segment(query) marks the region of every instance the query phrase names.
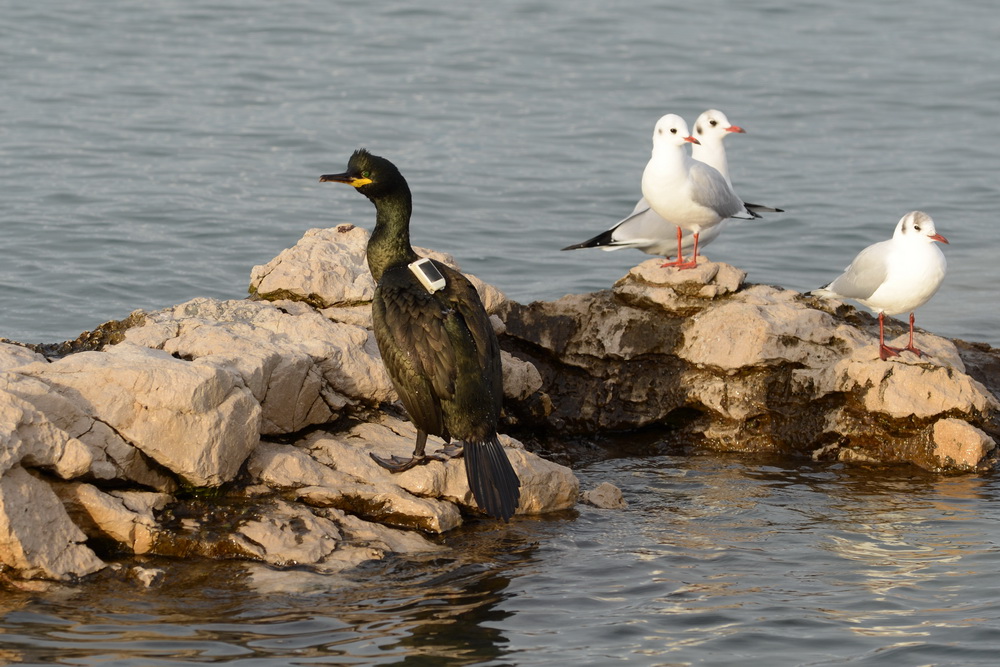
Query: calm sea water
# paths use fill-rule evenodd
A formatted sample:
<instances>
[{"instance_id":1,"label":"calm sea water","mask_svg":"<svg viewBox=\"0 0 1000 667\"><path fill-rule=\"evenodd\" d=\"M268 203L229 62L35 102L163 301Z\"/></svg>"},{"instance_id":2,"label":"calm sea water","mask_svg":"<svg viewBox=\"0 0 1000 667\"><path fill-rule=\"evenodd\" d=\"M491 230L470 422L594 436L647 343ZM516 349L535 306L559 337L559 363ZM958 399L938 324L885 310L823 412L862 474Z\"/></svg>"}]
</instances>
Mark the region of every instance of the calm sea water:
<instances>
[{"instance_id":1,"label":"calm sea water","mask_svg":"<svg viewBox=\"0 0 1000 667\"><path fill-rule=\"evenodd\" d=\"M271 572L234 563L154 564L167 569L167 583L148 590L113 578L43 596L5 594L0 600L0 657L11 664L156 666L204 664L281 667L292 665L868 665L995 665L1000 645L1000 585L995 574L1000 552L996 528L1000 487L996 479L878 471L724 457L667 455L605 460L580 470L587 487L608 479L620 484L630 505L626 510L581 509L558 517L516 520L510 525L483 524L445 539L451 550L431 557L390 560L337 576Z\"/></svg>"},{"instance_id":2,"label":"calm sea water","mask_svg":"<svg viewBox=\"0 0 1000 667\"><path fill-rule=\"evenodd\" d=\"M948 245L949 273L939 294L917 313L918 324L939 334L999 344L994 242L1000 93L1000 21L991 2L653 2L346 3L299 1L69 3L8 0L0 24L0 189L5 256L0 266L0 336L34 342L63 340L137 308L163 308L197 296L243 297L252 265L266 262L312 227L373 222L373 208L349 188L316 182L320 174L342 169L352 150L362 145L397 162L415 192L414 242L453 253L465 267L523 302L604 288L646 256L637 252L559 251L608 227L632 210L656 118L669 111L691 120L705 108L718 107L749 132L727 140L734 183L746 199L784 207L788 213L731 227L706 253L746 269L751 280L807 291L831 279L867 244L889 237L898 218L914 208L931 212ZM594 482L609 478L627 489L631 508L481 528L448 539L456 550L440 560L393 562L339 578L286 577L278 591L265 591L236 566L171 567L171 586L141 592L113 582L42 597L6 598L0 627L10 662L121 665L216 663L248 665L365 663L435 664L435 652L458 664L691 664L722 664L756 658L760 664L988 664L1000 645L995 477L948 478L706 457L606 461L583 471Z\"/></svg>"}]
</instances>

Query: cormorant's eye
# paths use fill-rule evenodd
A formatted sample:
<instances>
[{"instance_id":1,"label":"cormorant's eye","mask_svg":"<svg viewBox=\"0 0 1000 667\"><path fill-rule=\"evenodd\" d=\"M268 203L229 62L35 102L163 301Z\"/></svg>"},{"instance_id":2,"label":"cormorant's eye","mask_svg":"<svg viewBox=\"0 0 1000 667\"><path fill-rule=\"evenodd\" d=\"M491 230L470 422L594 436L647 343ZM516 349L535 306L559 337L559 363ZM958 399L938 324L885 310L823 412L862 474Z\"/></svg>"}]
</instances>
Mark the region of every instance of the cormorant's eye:
<instances>
[{"instance_id":1,"label":"cormorant's eye","mask_svg":"<svg viewBox=\"0 0 1000 667\"><path fill-rule=\"evenodd\" d=\"M366 170L362 172L362 177L365 178L370 178L370 172Z\"/></svg>"}]
</instances>

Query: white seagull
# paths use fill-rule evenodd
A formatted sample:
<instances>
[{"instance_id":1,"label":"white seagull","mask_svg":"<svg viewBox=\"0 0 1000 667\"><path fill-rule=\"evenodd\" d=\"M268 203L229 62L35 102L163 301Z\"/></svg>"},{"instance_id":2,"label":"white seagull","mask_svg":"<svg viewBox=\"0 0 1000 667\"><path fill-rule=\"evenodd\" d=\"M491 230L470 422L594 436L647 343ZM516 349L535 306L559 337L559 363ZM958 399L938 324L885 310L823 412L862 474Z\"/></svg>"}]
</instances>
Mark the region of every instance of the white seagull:
<instances>
[{"instance_id":1,"label":"white seagull","mask_svg":"<svg viewBox=\"0 0 1000 667\"><path fill-rule=\"evenodd\" d=\"M693 135L699 142L692 145L692 158L713 167L721 173L732 188L727 156L723 141L732 133L745 133L744 128L731 124L724 113L715 109L709 109L701 114L695 121ZM784 212L783 209L745 202L746 207L755 213L764 212ZM705 245L707 241L703 235L701 245Z\"/></svg>"},{"instance_id":2,"label":"white seagull","mask_svg":"<svg viewBox=\"0 0 1000 667\"><path fill-rule=\"evenodd\" d=\"M698 143L697 139L690 135L685 120L674 114L667 114L658 121L654 130L652 155L642 175L642 192L651 209L662 217L678 226L676 234L678 250L676 260L662 266L676 266L679 270L697 266L698 245L701 232L715 227L724 220L735 216L760 217L745 206L724 177L717 169L693 159L684 149L685 142ZM691 231L694 238L692 260L684 263L682 254L682 229Z\"/></svg>"},{"instance_id":3,"label":"white seagull","mask_svg":"<svg viewBox=\"0 0 1000 667\"><path fill-rule=\"evenodd\" d=\"M840 276L824 287L811 293L819 296L852 299L878 312L880 357L883 361L905 350L911 351L919 357L924 353L913 345L914 316L913 311L928 301L940 287L946 272L946 258L935 242L948 244L947 240L937 232L932 218L924 212L914 210L902 217L896 227L892 238L869 246L860 252ZM886 346L884 339L884 316L902 313L909 311L909 341L905 349Z\"/></svg>"},{"instance_id":4,"label":"white seagull","mask_svg":"<svg viewBox=\"0 0 1000 667\"><path fill-rule=\"evenodd\" d=\"M615 224L612 228L586 241L563 248L565 250L594 247L609 251L625 248L636 248L648 254L670 257L675 255L676 236L679 230L682 234L681 249L690 249L694 244L693 232L686 232L651 209L645 198L641 198L629 216ZM723 140L732 133L745 133L743 129L730 123L725 114L719 110L711 109L702 113L695 122L692 146L692 157L718 170L732 188ZM707 245L720 234L725 225L718 225L702 231L699 238L699 246ZM755 214L760 211L773 212L782 212L782 209L747 203L747 207Z\"/></svg>"},{"instance_id":5,"label":"white seagull","mask_svg":"<svg viewBox=\"0 0 1000 667\"><path fill-rule=\"evenodd\" d=\"M699 142L692 145L692 158L711 166L720 172L732 187L727 157L723 141L733 133L745 133L744 128L731 124L724 113L715 109L711 109L702 113L695 121L692 134Z\"/></svg>"}]
</instances>

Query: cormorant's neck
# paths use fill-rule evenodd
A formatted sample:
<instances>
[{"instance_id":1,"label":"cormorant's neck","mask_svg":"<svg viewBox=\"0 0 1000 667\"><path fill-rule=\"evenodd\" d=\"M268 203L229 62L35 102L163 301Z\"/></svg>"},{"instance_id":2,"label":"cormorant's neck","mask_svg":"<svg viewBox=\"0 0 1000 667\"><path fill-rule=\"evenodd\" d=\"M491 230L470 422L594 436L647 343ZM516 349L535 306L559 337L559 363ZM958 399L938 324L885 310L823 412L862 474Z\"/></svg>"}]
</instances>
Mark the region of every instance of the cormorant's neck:
<instances>
[{"instance_id":1,"label":"cormorant's neck","mask_svg":"<svg viewBox=\"0 0 1000 667\"><path fill-rule=\"evenodd\" d=\"M376 225L367 245L367 261L374 280L378 283L384 271L394 265L415 261L418 257L410 244L409 228L412 206L410 191L404 184L393 192L372 200L376 207Z\"/></svg>"}]
</instances>

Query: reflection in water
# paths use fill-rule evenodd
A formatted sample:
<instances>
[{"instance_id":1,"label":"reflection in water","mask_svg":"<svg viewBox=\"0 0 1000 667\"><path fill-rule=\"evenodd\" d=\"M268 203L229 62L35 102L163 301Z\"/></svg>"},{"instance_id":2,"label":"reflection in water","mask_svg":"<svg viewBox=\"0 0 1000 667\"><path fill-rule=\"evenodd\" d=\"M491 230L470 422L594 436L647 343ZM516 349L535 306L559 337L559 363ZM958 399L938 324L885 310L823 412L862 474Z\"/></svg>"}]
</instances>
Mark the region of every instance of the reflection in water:
<instances>
[{"instance_id":1,"label":"reflection in water","mask_svg":"<svg viewBox=\"0 0 1000 667\"><path fill-rule=\"evenodd\" d=\"M94 664L115 661L128 665L187 664L179 661L232 660L277 657L275 664L385 664L389 663L465 665L485 662L502 655L506 641L499 627L510 614L497 608L510 582L507 570L531 565L535 535L514 529L496 531L491 523L452 537L459 546L446 559L438 555L368 564L350 573L331 576L302 572L276 572L262 566L235 563L157 564L167 569L168 586L144 591L109 575L80 587L65 587L37 600L28 595L5 597L1 613L5 663Z\"/></svg>"},{"instance_id":2,"label":"reflection in water","mask_svg":"<svg viewBox=\"0 0 1000 667\"><path fill-rule=\"evenodd\" d=\"M600 665L627 660L643 664L729 664L751 655L758 664L827 664L871 660L887 664L989 664L999 647L1000 595L994 575L998 562L996 508L1000 487L994 477L936 477L911 469L890 471L764 458L750 461L715 454L605 460L580 471L585 488L607 480L621 486L630 505L626 510L581 509L558 517L519 519L507 526L484 522L447 536L445 554L393 559L331 576L236 563L158 563L168 571L164 584L147 590L111 575L81 586L65 586L44 594L10 593L0 597L1 660L8 663L147 666L219 662L232 665L395 664L418 665Z\"/></svg>"},{"instance_id":3,"label":"reflection in water","mask_svg":"<svg viewBox=\"0 0 1000 667\"><path fill-rule=\"evenodd\" d=\"M742 654L787 658L787 636L815 638L795 645L802 662L839 655L862 655L900 646L885 643L886 637L921 636L927 648L934 636L951 644L958 640L947 634L963 627L974 635L976 626L968 622L972 610L997 624L997 608L987 590L996 592L989 571L972 563L996 563L996 549L988 537L997 533L982 501L996 496L996 482L982 478L941 479L915 470L892 471L820 466L749 465L718 455L612 462L593 468L613 468L639 516L625 526L641 531L641 539L624 533L620 542L606 542L607 559L619 567L609 583L650 581L650 587L631 586L620 616L641 620L645 633L633 651L677 658L732 649ZM606 602L617 598L606 594L599 597Z\"/></svg>"}]
</instances>

